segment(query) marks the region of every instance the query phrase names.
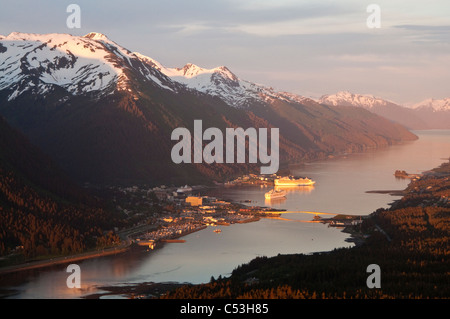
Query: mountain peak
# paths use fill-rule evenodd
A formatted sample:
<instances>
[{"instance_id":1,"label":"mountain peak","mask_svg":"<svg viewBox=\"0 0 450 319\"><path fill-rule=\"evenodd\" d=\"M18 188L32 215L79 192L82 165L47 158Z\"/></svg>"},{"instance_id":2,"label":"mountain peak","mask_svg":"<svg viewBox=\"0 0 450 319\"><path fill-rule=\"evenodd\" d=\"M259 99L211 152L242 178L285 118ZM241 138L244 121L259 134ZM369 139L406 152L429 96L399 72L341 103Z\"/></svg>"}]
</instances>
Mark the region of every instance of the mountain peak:
<instances>
[{"instance_id":1,"label":"mountain peak","mask_svg":"<svg viewBox=\"0 0 450 319\"><path fill-rule=\"evenodd\" d=\"M433 110L434 111L450 111L450 98L438 99L431 98L426 100L425 100L413 106L414 109L425 108L429 108Z\"/></svg>"},{"instance_id":2,"label":"mountain peak","mask_svg":"<svg viewBox=\"0 0 450 319\"><path fill-rule=\"evenodd\" d=\"M101 33L95 32L90 32L84 36L84 38L88 38L94 40L109 40L109 38L105 35Z\"/></svg>"},{"instance_id":3,"label":"mountain peak","mask_svg":"<svg viewBox=\"0 0 450 319\"><path fill-rule=\"evenodd\" d=\"M0 89L10 88L9 100L14 99L23 93L29 91L42 96L58 87L62 88L72 95L84 94L95 91L99 95L112 93L115 89L120 90L127 89L128 78L124 72L124 68L129 67L131 55L123 48L110 41L104 34L92 32L83 37L66 34L41 34L13 32L5 38L0 38Z\"/></svg>"},{"instance_id":4,"label":"mountain peak","mask_svg":"<svg viewBox=\"0 0 450 319\"><path fill-rule=\"evenodd\" d=\"M379 98L369 94L358 94L352 93L348 91L340 91L335 94L324 95L319 99L319 103L324 104L335 106L338 105L349 105L361 107L369 109L375 106L384 106L390 103L394 104L394 103L381 98Z\"/></svg>"},{"instance_id":5,"label":"mountain peak","mask_svg":"<svg viewBox=\"0 0 450 319\"><path fill-rule=\"evenodd\" d=\"M178 71L182 71L182 75L189 78L196 76L200 74L205 73L206 70L192 63L188 63L182 68L177 68Z\"/></svg>"},{"instance_id":6,"label":"mountain peak","mask_svg":"<svg viewBox=\"0 0 450 319\"><path fill-rule=\"evenodd\" d=\"M223 76L228 78L228 79L232 81L237 82L239 81L238 77L225 66L221 66L214 69L214 71L219 73Z\"/></svg>"},{"instance_id":7,"label":"mountain peak","mask_svg":"<svg viewBox=\"0 0 450 319\"><path fill-rule=\"evenodd\" d=\"M176 72L172 75L182 76L188 79L204 75L211 76L215 74L219 74L223 77L236 82L240 80L225 66L221 66L214 68L210 69L206 69L192 63L188 63L181 68L176 68L171 70Z\"/></svg>"}]
</instances>

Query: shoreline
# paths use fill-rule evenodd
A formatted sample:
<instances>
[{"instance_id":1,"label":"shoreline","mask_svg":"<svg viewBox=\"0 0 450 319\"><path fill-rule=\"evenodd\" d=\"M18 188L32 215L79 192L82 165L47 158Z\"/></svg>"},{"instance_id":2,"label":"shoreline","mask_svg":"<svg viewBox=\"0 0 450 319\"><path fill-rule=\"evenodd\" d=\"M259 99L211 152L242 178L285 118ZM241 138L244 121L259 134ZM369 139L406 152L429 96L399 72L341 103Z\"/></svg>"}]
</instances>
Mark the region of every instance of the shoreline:
<instances>
[{"instance_id":1,"label":"shoreline","mask_svg":"<svg viewBox=\"0 0 450 319\"><path fill-rule=\"evenodd\" d=\"M377 194L388 194L392 196L404 196L405 194L405 190L370 190L372 191L367 191L364 193Z\"/></svg>"},{"instance_id":2,"label":"shoreline","mask_svg":"<svg viewBox=\"0 0 450 319\"><path fill-rule=\"evenodd\" d=\"M75 255L58 257L36 261L31 261L9 266L0 267L0 276L10 273L48 267L71 262L107 256L125 252L132 247L132 243L124 243L120 246L99 251L84 252ZM310 162L314 162L333 159L366 152L368 150L360 150L358 151L348 153L346 152L327 156L323 158L319 158L299 163L292 163L287 166L294 167ZM254 217L233 222L239 224L259 221L262 218L268 218L268 216L254 216ZM379 193L383 194L388 193L394 196L401 196L400 191L394 191L367 191L367 193ZM177 239L189 234L189 233L198 231L205 228L200 228L187 233L183 233L170 239ZM390 144L377 147L375 149L383 148L391 146ZM403 144L409 142L409 140L405 140L395 144ZM267 181L257 181L263 184L268 185ZM228 187L224 184L215 186L224 187ZM239 186L239 184L233 184L232 187ZM254 185L252 182L247 185Z\"/></svg>"},{"instance_id":3,"label":"shoreline","mask_svg":"<svg viewBox=\"0 0 450 319\"><path fill-rule=\"evenodd\" d=\"M128 251L132 245L127 245L129 246L121 247L108 248L100 251L94 251L81 253L76 255L65 256L48 259L27 262L20 264L15 265L7 266L0 268L0 276L3 275L15 272L25 271L35 269L44 268L67 263L83 260L102 257L112 255L119 254Z\"/></svg>"},{"instance_id":4,"label":"shoreline","mask_svg":"<svg viewBox=\"0 0 450 319\"><path fill-rule=\"evenodd\" d=\"M84 252L74 255L57 257L49 259L45 259L36 261L30 261L14 265L6 266L0 268L0 276L16 272L26 271L35 269L44 268L90 259L104 257L123 253L129 250L133 247L133 241L132 243L129 238L118 246L100 250ZM165 238L157 241L164 244L169 243L182 243L186 241L181 238L192 233L206 229L208 225L204 225L169 238ZM260 221L263 218L271 218L271 216L264 215L258 215L228 223L217 223L217 225L228 226L235 224L242 224ZM376 190L374 191L367 191L367 193L376 193L389 194L395 196L399 196L404 191L396 190L388 190L384 191ZM361 238L355 238L356 236L349 231L345 229L341 231L349 234L348 242L360 243L365 240Z\"/></svg>"},{"instance_id":5,"label":"shoreline","mask_svg":"<svg viewBox=\"0 0 450 319\"><path fill-rule=\"evenodd\" d=\"M129 251L133 247L133 243L124 243L122 246L114 247L96 251L84 252L74 255L57 257L49 259L45 259L37 261L31 261L9 266L1 267L0 270L0 276L6 275L11 273L25 271L42 268L45 268L89 259L105 257L122 253ZM175 243L182 243L187 242L181 238L193 233L206 229L208 225L203 225L203 226L184 232L178 236L174 236L170 238L166 238L158 241L164 244ZM235 222L237 224L260 221L261 217L255 217Z\"/></svg>"},{"instance_id":6,"label":"shoreline","mask_svg":"<svg viewBox=\"0 0 450 319\"><path fill-rule=\"evenodd\" d=\"M49 267L68 263L78 261L101 257L123 253L131 249L134 246L130 243L125 242L120 246L119 246L102 250L86 252L75 255L58 257L50 259L46 259L37 261L32 261L19 264L2 267L0 269L0 276L6 275L11 273ZM348 242L352 242L357 246L365 240L348 230L351 229L345 229L341 231L349 234ZM365 192L370 193L389 194L393 196L402 196L404 191L405 190L374 190ZM267 218L264 216L254 218L257 220L244 220L236 222L237 224L257 221L261 218ZM184 236L188 234L183 234L176 238ZM203 229L198 229L192 232L198 231Z\"/></svg>"}]
</instances>

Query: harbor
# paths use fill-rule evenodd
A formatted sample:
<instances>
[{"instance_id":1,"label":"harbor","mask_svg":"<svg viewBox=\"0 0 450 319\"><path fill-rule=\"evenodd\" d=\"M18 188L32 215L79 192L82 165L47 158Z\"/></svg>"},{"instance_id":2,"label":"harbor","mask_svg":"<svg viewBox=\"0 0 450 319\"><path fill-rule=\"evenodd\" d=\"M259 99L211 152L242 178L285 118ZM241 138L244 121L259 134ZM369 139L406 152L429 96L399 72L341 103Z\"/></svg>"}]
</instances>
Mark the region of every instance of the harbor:
<instances>
[{"instance_id":1,"label":"harbor","mask_svg":"<svg viewBox=\"0 0 450 319\"><path fill-rule=\"evenodd\" d=\"M410 180L396 178L392 174L400 167L410 174L419 173L440 164L448 149L448 134L441 137L435 133L424 133L417 143L392 147L384 150L308 164L293 172L296 176L307 176L316 181L318 185L287 188L287 198L277 203L265 201L264 194L275 186L273 181L256 182L249 178L243 185L207 187L191 185L192 191L178 194L177 190L186 184L151 187L142 186L130 187L115 187L110 190L117 211L127 216L128 226L113 231L128 243L127 239L135 240L165 227L172 231L173 239L185 240L185 243L164 243L161 236L160 249L152 250L144 246L132 249L111 255L85 259L77 261L82 269L84 289L75 292L66 288L67 275L63 264L40 271L24 272L14 277L19 279L4 288L13 291L10 298L26 298L38 295L48 298L56 297L81 297L105 292L101 287L107 286L120 290L125 284L138 285L152 281L161 292L160 283L207 283L212 277L227 276L238 266L260 256L268 257L286 254L310 254L329 251L358 244L353 234L346 233L346 224L353 223L350 219L339 219L339 215L357 216L353 222L356 223L380 207L387 207L395 199L387 192L367 192L371 190L395 190L404 191ZM194 223L194 219L206 228L182 236L176 232L183 224ZM435 162L431 163L427 154L434 154ZM357 225L352 227L356 231L361 227ZM220 234L213 231L220 228Z\"/></svg>"},{"instance_id":2,"label":"harbor","mask_svg":"<svg viewBox=\"0 0 450 319\"><path fill-rule=\"evenodd\" d=\"M192 186L186 185L179 187L167 187L163 185L149 190L141 189L137 187L115 190L127 194L126 198L133 198L137 199L127 205L142 206L142 201L152 199L148 205L158 205L163 208L157 213L151 215L137 223L132 227L118 232L121 238L128 241L130 245L134 244L154 250L159 244L168 243L183 243L187 240L181 239L191 233L203 230L208 227L212 227L215 233L220 233L219 226L226 227L235 224L242 224L259 221L262 217L274 217L273 209L263 206L250 206L248 201L241 203L229 201L212 196L200 195L206 189L201 186ZM121 202L117 207L125 213L132 219L137 215L142 216L140 212L134 212L125 208L125 204Z\"/></svg>"}]
</instances>

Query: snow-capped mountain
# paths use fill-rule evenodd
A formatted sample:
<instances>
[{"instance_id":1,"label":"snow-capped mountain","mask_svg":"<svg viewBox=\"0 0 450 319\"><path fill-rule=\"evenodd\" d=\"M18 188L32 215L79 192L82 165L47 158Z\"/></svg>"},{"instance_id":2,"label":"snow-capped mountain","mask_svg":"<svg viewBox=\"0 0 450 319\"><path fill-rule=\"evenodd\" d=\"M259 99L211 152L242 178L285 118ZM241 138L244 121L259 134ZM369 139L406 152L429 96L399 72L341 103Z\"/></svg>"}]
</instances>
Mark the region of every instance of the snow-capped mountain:
<instances>
[{"instance_id":1,"label":"snow-capped mountain","mask_svg":"<svg viewBox=\"0 0 450 319\"><path fill-rule=\"evenodd\" d=\"M161 72L168 76L173 80L183 84L190 88L210 95L219 97L231 106L240 107L245 107L256 101L259 102L266 102L277 99L298 102L306 98L301 96L284 92L279 92L272 88L250 82L239 78L226 67L222 66L211 69L205 69L193 64L189 63L181 68L160 68Z\"/></svg>"},{"instance_id":2,"label":"snow-capped mountain","mask_svg":"<svg viewBox=\"0 0 450 319\"><path fill-rule=\"evenodd\" d=\"M181 68L166 68L162 69L162 72L173 80L174 80L185 85L189 88L214 96L222 98L227 104L238 107L245 106L252 99L259 99L258 88L255 84L241 80L226 67L223 66L211 69L205 69L193 64L189 63Z\"/></svg>"},{"instance_id":3,"label":"snow-capped mountain","mask_svg":"<svg viewBox=\"0 0 450 319\"><path fill-rule=\"evenodd\" d=\"M230 106L239 107L246 107L255 102L265 102L277 99L281 99L293 102L299 102L307 99L302 96L286 92L278 91L272 88L247 81L239 78L225 66L221 66L210 69L206 69L191 63L188 63L184 66L180 68L174 68L166 67L154 60L138 53L134 53L143 61L145 61L172 80L183 85L187 88L220 98Z\"/></svg>"},{"instance_id":4,"label":"snow-capped mountain","mask_svg":"<svg viewBox=\"0 0 450 319\"><path fill-rule=\"evenodd\" d=\"M0 63L0 90L8 88L12 89L8 99L12 100L26 91L31 91L35 94L43 95L50 91L54 90L56 86L63 88L72 95L95 94L100 95L111 94L116 91L133 91L132 80L133 76L129 73L137 72L155 85L176 92L181 85L185 88L221 98L229 105L236 107L245 107L255 102L264 102L276 99L283 99L289 101L301 101L304 97L284 92L278 92L272 88L240 79L225 66L210 69L206 69L190 63L181 68L171 68L161 65L158 61L137 52L131 52L111 40L103 34L93 32L83 36L74 36L67 34L31 34L14 32L7 36L0 36L0 51L2 59Z\"/></svg>"},{"instance_id":5,"label":"snow-capped mountain","mask_svg":"<svg viewBox=\"0 0 450 319\"><path fill-rule=\"evenodd\" d=\"M55 85L65 88L69 92L74 95L94 91L107 91L118 83L119 87L127 81L122 69L114 65L115 58L107 49L106 44L110 45L110 41L106 37L99 34L90 34L85 37L75 37L64 34L48 34L44 35L19 33L14 32L0 40L0 45L2 56L0 67L0 89L15 88L9 97L9 101L30 89L37 94L43 94L53 89ZM129 55L123 50L119 50L122 54ZM32 75L36 76L30 81Z\"/></svg>"},{"instance_id":6,"label":"snow-capped mountain","mask_svg":"<svg viewBox=\"0 0 450 319\"><path fill-rule=\"evenodd\" d=\"M269 128L280 128L280 163L295 162L326 157L331 154L358 151L417 138L407 130L361 108L330 108L305 97L242 80L225 66L209 69L192 64L177 68L166 67L150 57L126 49L100 33L90 33L84 36L74 36L66 34L29 34L16 32L6 36L0 36L0 114L12 125L50 156L77 181L103 184L174 183L203 182L258 170L257 165L227 165L223 164L177 165L171 160L171 132L178 127L192 128L195 119L202 119L205 125L221 128L239 127Z\"/></svg>"},{"instance_id":7,"label":"snow-capped mountain","mask_svg":"<svg viewBox=\"0 0 450 319\"><path fill-rule=\"evenodd\" d=\"M396 103L394 103L381 98L366 94L356 94L346 91L341 91L335 94L325 95L320 98L318 102L324 104L334 106L340 105L345 106L349 106L362 107L366 109L371 109L375 107L392 105Z\"/></svg>"},{"instance_id":8,"label":"snow-capped mountain","mask_svg":"<svg viewBox=\"0 0 450 319\"><path fill-rule=\"evenodd\" d=\"M110 94L116 91L131 91L130 85L132 76L129 71L139 71L145 78L162 87L166 87L168 81L174 90L172 81L153 68L142 62L140 55L131 52L112 41L102 34L98 33L90 33L84 36L74 36L67 34L31 34L14 32L5 37L0 37L0 89L12 89L8 99L12 100L27 91L31 91L35 94L43 95L59 87L64 89L72 95L82 95L92 93L100 95Z\"/></svg>"},{"instance_id":9,"label":"snow-capped mountain","mask_svg":"<svg viewBox=\"0 0 450 319\"><path fill-rule=\"evenodd\" d=\"M256 103L272 103L276 101L284 101L290 103L304 103L311 100L300 95L279 91L267 86L256 84L239 78L225 66L208 69L189 63L179 69L164 66L154 59L136 52L132 52L112 41L104 34L93 32L83 36L74 36L67 34L34 34L14 32L6 36L0 36L0 91L8 89L8 100L13 100L25 92L29 91L36 95L45 96L50 92L61 89L73 96L90 94L99 97L122 91L129 92L138 100L140 91L133 84L137 76L151 85L177 93L180 89L193 91L220 98L231 107L246 108ZM318 100L319 104L361 107L390 118L387 113L398 113L403 111L403 106L372 95L351 93L347 91L342 91L335 94L325 95ZM416 105L416 109L430 108L436 111L450 110L450 98L442 100L429 99ZM419 119L414 119L415 124L410 121L402 121L409 127L422 127Z\"/></svg>"},{"instance_id":10,"label":"snow-capped mountain","mask_svg":"<svg viewBox=\"0 0 450 319\"><path fill-rule=\"evenodd\" d=\"M429 109L433 111L433 112L450 111L450 98L445 98L443 99L428 99L419 103L414 105L413 108L416 109Z\"/></svg>"},{"instance_id":11,"label":"snow-capped mountain","mask_svg":"<svg viewBox=\"0 0 450 319\"><path fill-rule=\"evenodd\" d=\"M338 105L360 107L368 110L376 114L398 123L410 129L450 129L450 98L439 100L433 99L429 99L410 107L404 106L388 100L371 95L357 94L344 91L334 94L324 95L317 101L322 104L334 106Z\"/></svg>"}]
</instances>

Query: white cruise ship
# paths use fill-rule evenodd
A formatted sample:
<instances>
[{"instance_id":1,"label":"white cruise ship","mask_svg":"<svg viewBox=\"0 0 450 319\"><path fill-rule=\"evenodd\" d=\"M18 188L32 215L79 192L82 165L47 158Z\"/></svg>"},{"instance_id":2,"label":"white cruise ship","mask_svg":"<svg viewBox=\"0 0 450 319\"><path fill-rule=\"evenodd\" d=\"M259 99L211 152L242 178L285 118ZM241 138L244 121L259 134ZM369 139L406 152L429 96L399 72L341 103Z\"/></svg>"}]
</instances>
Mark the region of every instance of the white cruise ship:
<instances>
[{"instance_id":1,"label":"white cruise ship","mask_svg":"<svg viewBox=\"0 0 450 319\"><path fill-rule=\"evenodd\" d=\"M315 181L312 180L306 177L305 178L301 178L285 177L280 177L282 178L275 179L274 182L275 186L310 186L315 184Z\"/></svg>"},{"instance_id":2,"label":"white cruise ship","mask_svg":"<svg viewBox=\"0 0 450 319\"><path fill-rule=\"evenodd\" d=\"M282 198L286 196L286 192L287 191L283 190L272 189L272 190L264 194L266 199L271 199Z\"/></svg>"}]
</instances>

